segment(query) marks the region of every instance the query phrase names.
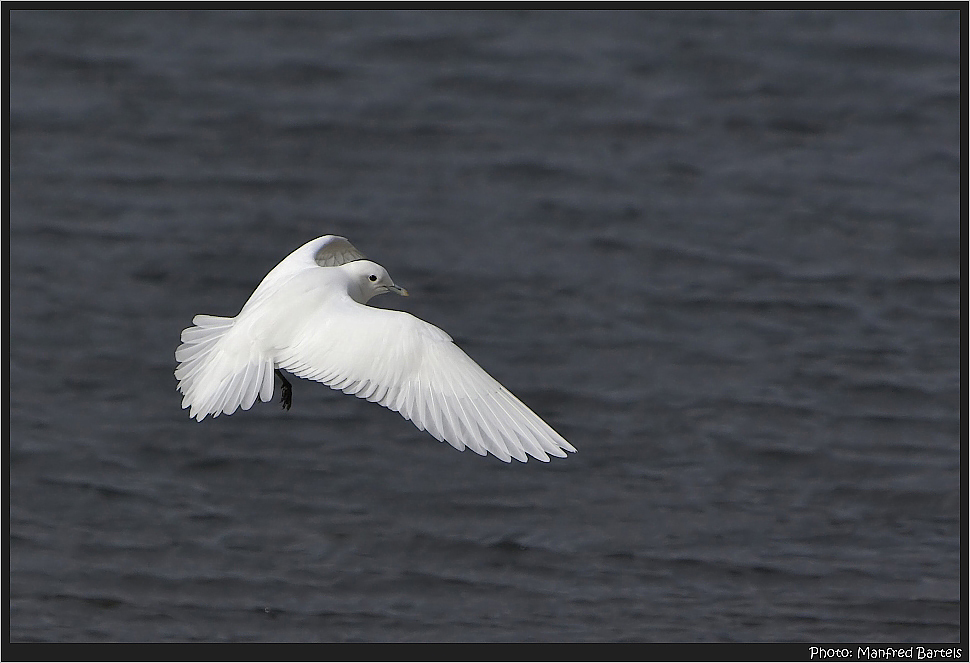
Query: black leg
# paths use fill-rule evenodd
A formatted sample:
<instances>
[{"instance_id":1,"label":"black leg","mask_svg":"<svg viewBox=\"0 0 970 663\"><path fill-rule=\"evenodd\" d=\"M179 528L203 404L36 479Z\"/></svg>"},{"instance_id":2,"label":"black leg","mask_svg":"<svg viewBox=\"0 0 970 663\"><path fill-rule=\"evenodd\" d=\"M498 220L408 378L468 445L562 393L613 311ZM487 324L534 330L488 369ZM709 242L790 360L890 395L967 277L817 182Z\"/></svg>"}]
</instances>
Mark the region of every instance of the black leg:
<instances>
[{"instance_id":1,"label":"black leg","mask_svg":"<svg viewBox=\"0 0 970 663\"><path fill-rule=\"evenodd\" d=\"M283 375L279 369L275 369L275 374L281 381L281 398L280 400L282 409L289 410L291 406L292 398L292 388L290 383Z\"/></svg>"}]
</instances>

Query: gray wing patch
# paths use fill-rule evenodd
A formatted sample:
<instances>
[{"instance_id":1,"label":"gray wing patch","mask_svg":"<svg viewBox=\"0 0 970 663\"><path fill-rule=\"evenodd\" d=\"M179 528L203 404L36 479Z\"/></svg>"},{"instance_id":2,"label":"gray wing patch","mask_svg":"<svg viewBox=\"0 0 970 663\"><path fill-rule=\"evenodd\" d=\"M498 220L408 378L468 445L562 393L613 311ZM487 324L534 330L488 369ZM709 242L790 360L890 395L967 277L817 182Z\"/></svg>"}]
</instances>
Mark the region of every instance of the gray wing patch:
<instances>
[{"instance_id":1,"label":"gray wing patch","mask_svg":"<svg viewBox=\"0 0 970 663\"><path fill-rule=\"evenodd\" d=\"M357 250L346 238L338 236L331 236L317 251L314 256L314 260L316 264L322 267L328 267L337 266L357 260L364 259L364 255Z\"/></svg>"}]
</instances>

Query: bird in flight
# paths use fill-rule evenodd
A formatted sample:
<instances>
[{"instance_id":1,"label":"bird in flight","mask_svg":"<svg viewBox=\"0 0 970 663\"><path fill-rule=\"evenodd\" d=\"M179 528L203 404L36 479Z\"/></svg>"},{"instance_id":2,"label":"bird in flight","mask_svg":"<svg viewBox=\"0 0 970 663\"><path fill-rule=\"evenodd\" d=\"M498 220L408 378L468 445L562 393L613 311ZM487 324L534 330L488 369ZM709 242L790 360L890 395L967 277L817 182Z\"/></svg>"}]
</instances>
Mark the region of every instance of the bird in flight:
<instances>
[{"instance_id":1,"label":"bird in flight","mask_svg":"<svg viewBox=\"0 0 970 663\"><path fill-rule=\"evenodd\" d=\"M461 451L466 447L481 455L489 453L508 463L512 458L525 462L528 455L543 462L576 449L454 344L448 333L408 313L366 306L371 297L390 292L407 297L407 290L395 284L383 267L367 259L344 237L328 235L312 240L294 251L267 274L238 314L231 318L206 315L195 315L192 327L183 330L176 353L178 389L183 395L182 406L197 420L250 409L258 396L264 403L273 397L275 375L281 382L281 404L288 411L292 402L292 386L281 371L324 384L396 411L416 426Z\"/></svg>"}]
</instances>

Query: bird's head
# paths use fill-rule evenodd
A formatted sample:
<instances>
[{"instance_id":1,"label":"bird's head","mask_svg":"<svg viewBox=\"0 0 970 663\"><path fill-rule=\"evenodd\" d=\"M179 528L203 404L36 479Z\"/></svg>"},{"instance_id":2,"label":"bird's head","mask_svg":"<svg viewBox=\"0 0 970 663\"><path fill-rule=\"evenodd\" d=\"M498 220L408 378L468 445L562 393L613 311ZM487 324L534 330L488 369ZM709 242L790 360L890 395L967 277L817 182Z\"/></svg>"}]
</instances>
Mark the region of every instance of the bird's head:
<instances>
[{"instance_id":1,"label":"bird's head","mask_svg":"<svg viewBox=\"0 0 970 663\"><path fill-rule=\"evenodd\" d=\"M385 269L381 266L369 260L358 260L344 264L340 267L351 276L351 285L350 294L352 298L361 303L365 303L374 296L389 292L393 292L402 296L408 296L407 290L395 284Z\"/></svg>"}]
</instances>

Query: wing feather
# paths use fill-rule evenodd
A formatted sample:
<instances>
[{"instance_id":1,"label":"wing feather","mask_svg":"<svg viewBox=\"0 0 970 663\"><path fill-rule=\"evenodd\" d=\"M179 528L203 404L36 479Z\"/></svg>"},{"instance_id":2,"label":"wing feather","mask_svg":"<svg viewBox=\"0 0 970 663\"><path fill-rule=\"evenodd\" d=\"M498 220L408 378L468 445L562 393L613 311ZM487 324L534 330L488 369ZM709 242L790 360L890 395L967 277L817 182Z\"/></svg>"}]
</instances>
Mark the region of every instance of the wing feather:
<instances>
[{"instance_id":1,"label":"wing feather","mask_svg":"<svg viewBox=\"0 0 970 663\"><path fill-rule=\"evenodd\" d=\"M525 462L528 456L547 462L550 455L565 456L572 446L455 345L449 336L439 329L407 313L365 306L349 301L330 305L308 316L306 324L294 334L291 346L280 354L278 366L300 377L317 380L333 388L382 405L399 413L420 429L460 450L466 447L481 455L490 453L508 463L512 458Z\"/></svg>"},{"instance_id":2,"label":"wing feather","mask_svg":"<svg viewBox=\"0 0 970 663\"><path fill-rule=\"evenodd\" d=\"M315 252L313 257L316 264L322 267L338 266L346 263L366 258L361 252L359 252L345 237L330 235L324 237Z\"/></svg>"}]
</instances>

